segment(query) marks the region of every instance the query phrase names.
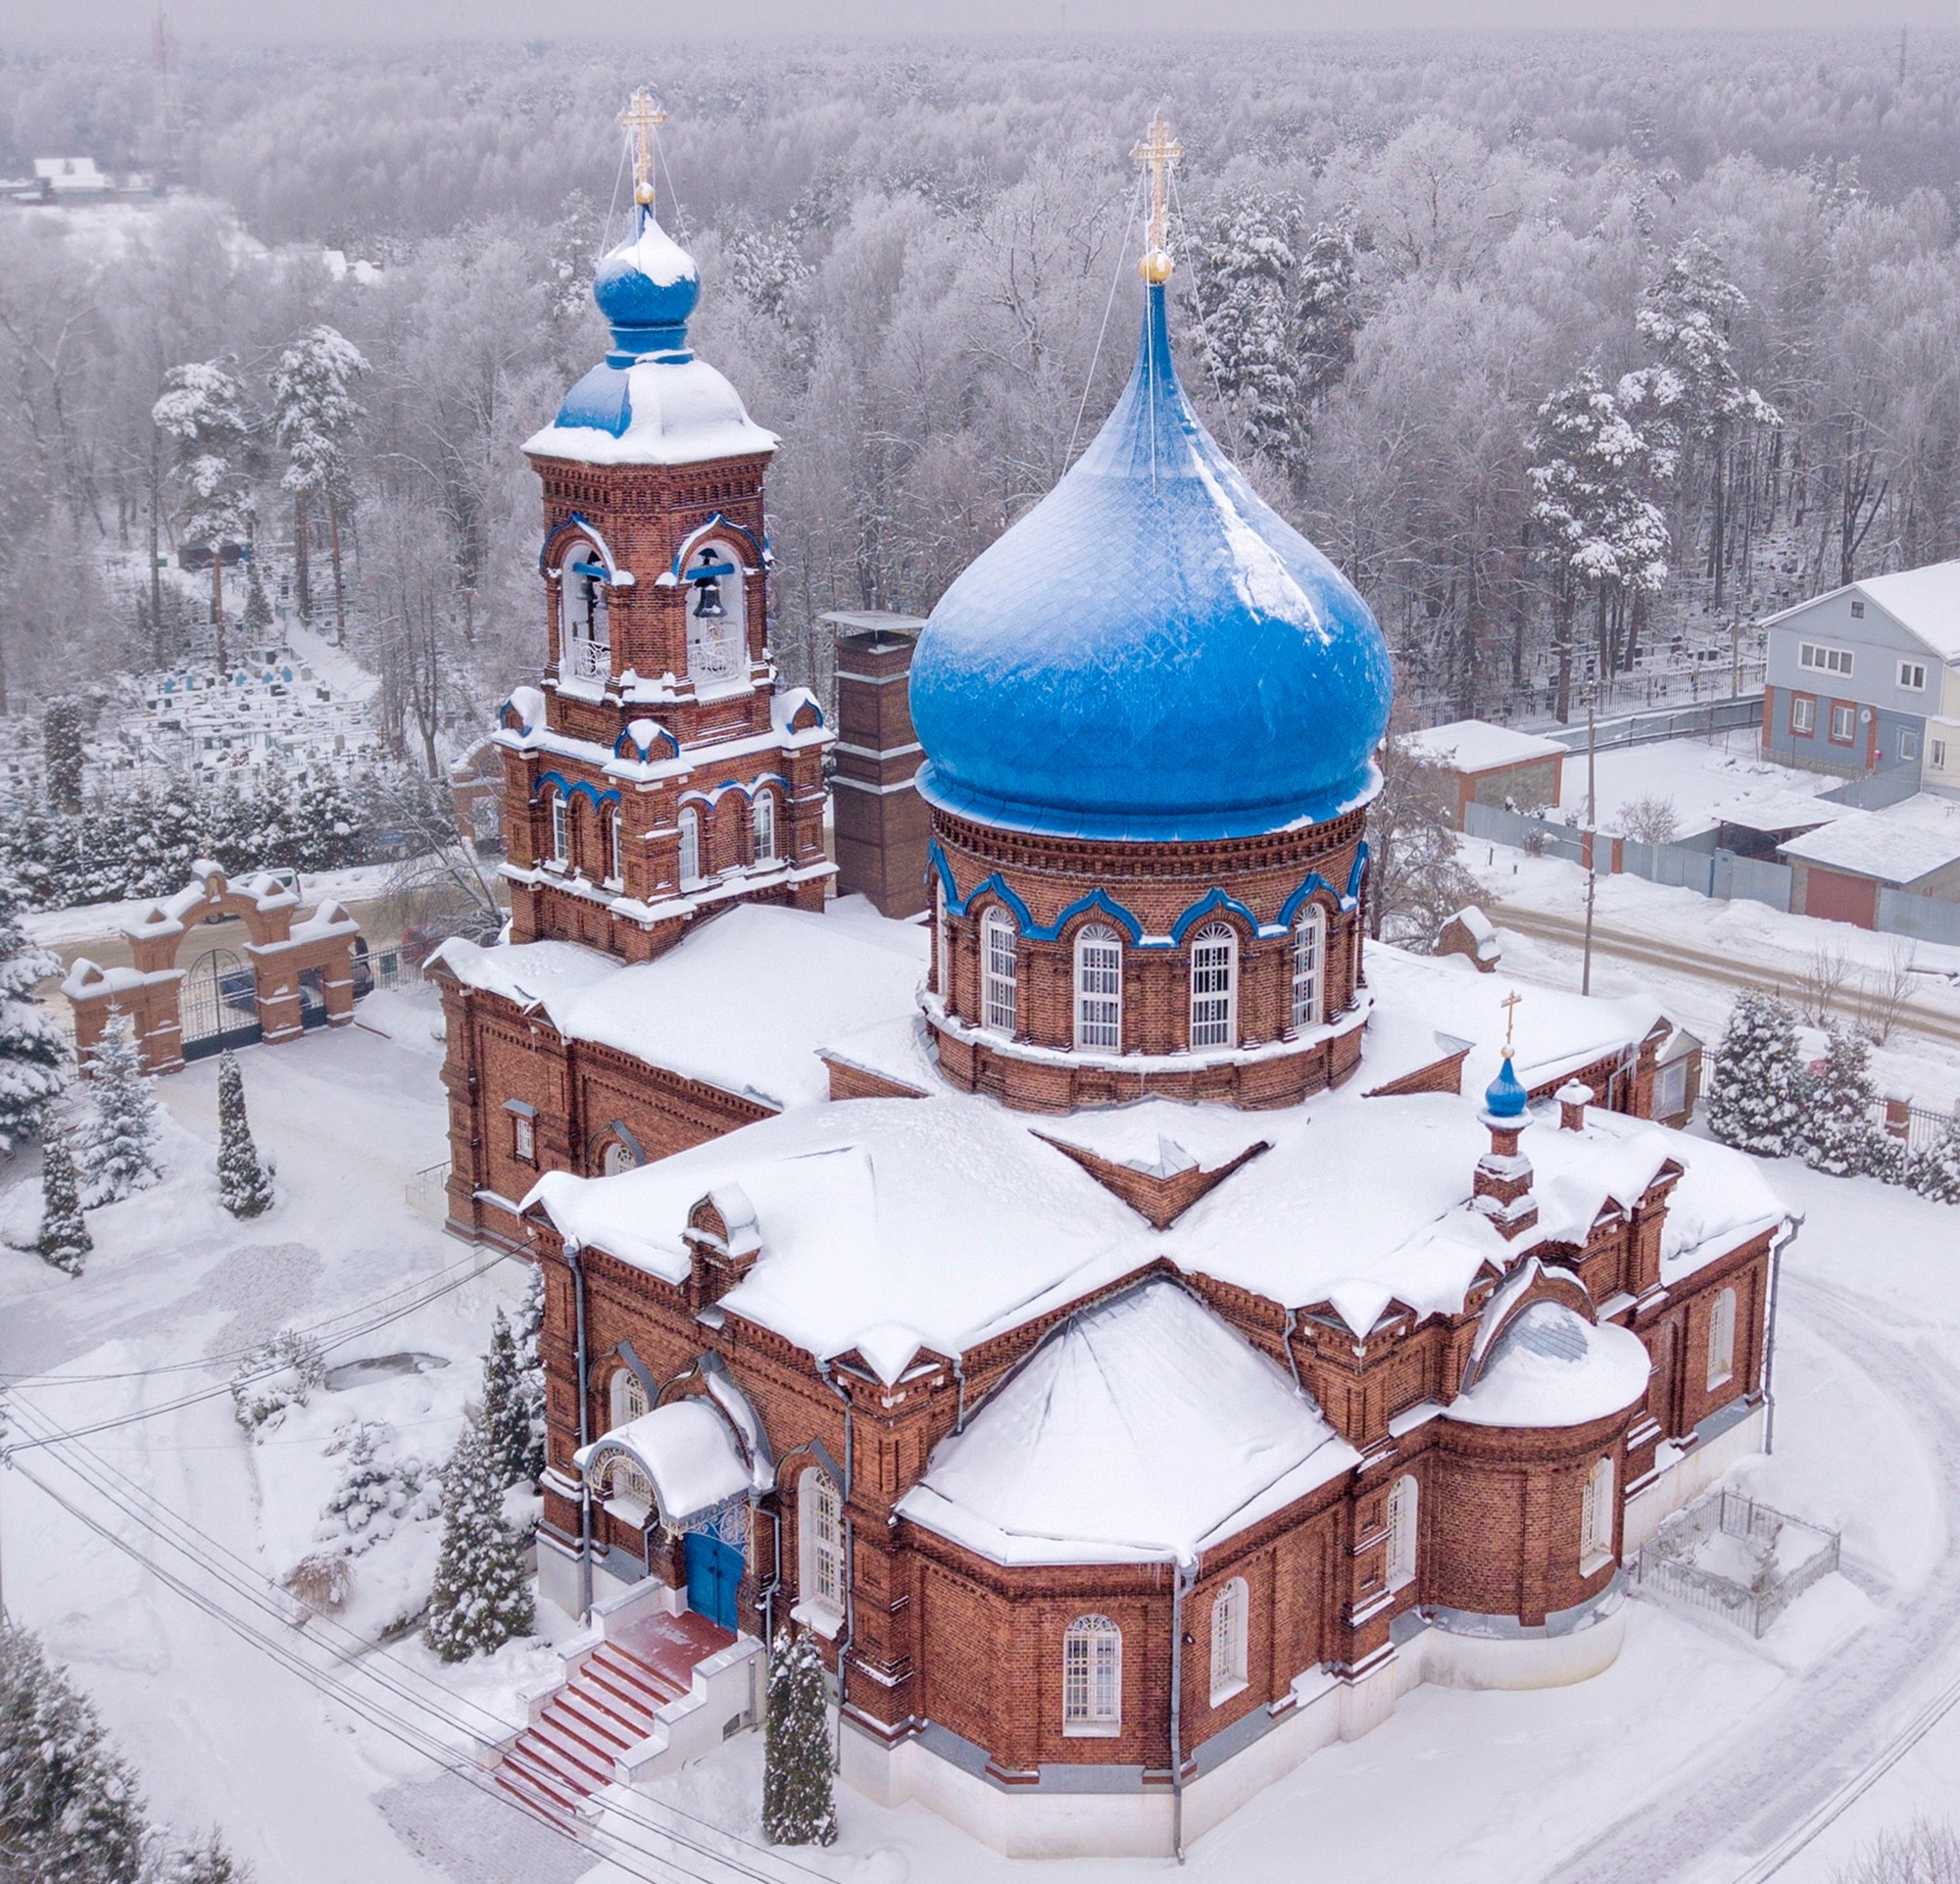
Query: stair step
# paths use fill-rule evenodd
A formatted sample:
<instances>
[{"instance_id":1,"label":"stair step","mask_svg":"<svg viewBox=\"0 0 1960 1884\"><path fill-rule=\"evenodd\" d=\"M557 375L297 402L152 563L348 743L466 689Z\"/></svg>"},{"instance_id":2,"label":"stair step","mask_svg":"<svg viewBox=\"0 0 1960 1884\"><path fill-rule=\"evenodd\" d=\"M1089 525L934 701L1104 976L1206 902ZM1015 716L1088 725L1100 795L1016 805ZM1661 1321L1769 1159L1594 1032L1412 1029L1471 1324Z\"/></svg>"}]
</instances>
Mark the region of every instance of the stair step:
<instances>
[{"instance_id":1,"label":"stair step","mask_svg":"<svg viewBox=\"0 0 1960 1884\"><path fill-rule=\"evenodd\" d=\"M519 1748L539 1759L551 1760L570 1778L578 1774L589 1791L612 1782L612 1750L594 1745L547 1713L517 1744Z\"/></svg>"},{"instance_id":2,"label":"stair step","mask_svg":"<svg viewBox=\"0 0 1960 1884\"><path fill-rule=\"evenodd\" d=\"M659 1694L662 1700L678 1699L690 1692L691 1678L682 1679L615 1643L607 1643L595 1653L587 1666L597 1663L602 1669Z\"/></svg>"},{"instance_id":3,"label":"stair step","mask_svg":"<svg viewBox=\"0 0 1960 1884\"><path fill-rule=\"evenodd\" d=\"M540 1814L560 1819L575 1818L576 1809L572 1799L521 1769L512 1767L507 1761L496 1769L493 1778L504 1791L529 1810Z\"/></svg>"},{"instance_id":4,"label":"stair step","mask_svg":"<svg viewBox=\"0 0 1960 1884\"><path fill-rule=\"evenodd\" d=\"M652 1729L653 1716L636 1708L609 1699L596 1689L580 1686L567 1690L553 1701L553 1707L585 1723L596 1737L603 1739L616 1749L645 1738Z\"/></svg>"},{"instance_id":5,"label":"stair step","mask_svg":"<svg viewBox=\"0 0 1960 1884\"><path fill-rule=\"evenodd\" d=\"M508 1752L507 1761L514 1770L575 1801L586 1797L610 1781L611 1774L597 1778L589 1768L568 1760L546 1742L527 1735Z\"/></svg>"},{"instance_id":6,"label":"stair step","mask_svg":"<svg viewBox=\"0 0 1960 1884\"><path fill-rule=\"evenodd\" d=\"M605 1667L594 1668L589 1664L573 1686L592 1693L612 1697L624 1707L651 1716L662 1707L683 1697L689 1690L668 1685L657 1686L638 1677L634 1672L622 1668Z\"/></svg>"}]
</instances>

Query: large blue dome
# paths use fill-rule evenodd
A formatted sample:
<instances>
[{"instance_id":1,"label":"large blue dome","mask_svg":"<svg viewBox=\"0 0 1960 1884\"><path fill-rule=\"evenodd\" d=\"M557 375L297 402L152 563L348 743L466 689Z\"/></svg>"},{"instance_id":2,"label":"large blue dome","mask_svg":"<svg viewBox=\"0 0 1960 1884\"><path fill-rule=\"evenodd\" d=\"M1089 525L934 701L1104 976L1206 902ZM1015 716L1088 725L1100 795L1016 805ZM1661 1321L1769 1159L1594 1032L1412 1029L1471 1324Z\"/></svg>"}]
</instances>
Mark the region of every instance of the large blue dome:
<instances>
[{"instance_id":1,"label":"large blue dome","mask_svg":"<svg viewBox=\"0 0 1960 1884\"><path fill-rule=\"evenodd\" d=\"M1197 419L1179 387L1170 356L1162 285L1150 285L1137 367L1098 438L1047 497L953 582L928 620L910 673L911 714L927 758L918 784L932 803L990 823L1037 831L1119 839L1199 841L1254 834L1328 818L1371 796L1378 780L1372 761L1390 717L1391 673L1386 642L1362 597L1317 549L1257 497Z\"/></svg>"}]
</instances>

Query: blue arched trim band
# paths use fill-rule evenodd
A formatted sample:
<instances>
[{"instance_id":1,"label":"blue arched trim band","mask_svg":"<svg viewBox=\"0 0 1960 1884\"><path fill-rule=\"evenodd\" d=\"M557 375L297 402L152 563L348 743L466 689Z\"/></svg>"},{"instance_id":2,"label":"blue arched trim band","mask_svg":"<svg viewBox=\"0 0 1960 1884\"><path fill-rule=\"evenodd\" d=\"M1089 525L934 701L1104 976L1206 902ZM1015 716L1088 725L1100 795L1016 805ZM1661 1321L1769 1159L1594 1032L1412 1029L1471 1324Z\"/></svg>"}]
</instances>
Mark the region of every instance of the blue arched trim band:
<instances>
[{"instance_id":1,"label":"blue arched trim band","mask_svg":"<svg viewBox=\"0 0 1960 1884\"><path fill-rule=\"evenodd\" d=\"M1344 899L1331 883L1317 872L1310 872L1281 907L1278 922L1280 929L1288 929L1293 926L1301 909L1316 890L1324 892L1339 910L1350 907L1352 899Z\"/></svg>"},{"instance_id":2,"label":"blue arched trim band","mask_svg":"<svg viewBox=\"0 0 1960 1884\"><path fill-rule=\"evenodd\" d=\"M642 763L650 763L657 751L669 759L677 757L679 752L678 741L669 730L656 722L655 736L649 744L643 746L633 737L630 726L620 734L613 747L613 756L619 758L635 757Z\"/></svg>"},{"instance_id":3,"label":"blue arched trim band","mask_svg":"<svg viewBox=\"0 0 1960 1884\"><path fill-rule=\"evenodd\" d=\"M709 790L694 790L683 792L678 800L679 804L698 803L712 808L723 797L732 793L753 802L758 789L773 786L786 795L790 788L784 775L773 772L758 774L754 781L724 780Z\"/></svg>"},{"instance_id":4,"label":"blue arched trim band","mask_svg":"<svg viewBox=\"0 0 1960 1884\"><path fill-rule=\"evenodd\" d=\"M635 579L631 572L620 569L603 534L581 513L573 512L548 534L539 552L538 566L541 574L551 577L558 573L557 548L570 535L582 535L592 542L598 550L609 586L621 587L634 586Z\"/></svg>"},{"instance_id":5,"label":"blue arched trim band","mask_svg":"<svg viewBox=\"0 0 1960 1884\"><path fill-rule=\"evenodd\" d=\"M603 791L586 781L570 782L555 770L539 774L536 784L539 793L547 784L556 786L561 795L568 799L584 796L598 809L610 804L618 805L621 801L621 793L615 788Z\"/></svg>"},{"instance_id":6,"label":"blue arched trim band","mask_svg":"<svg viewBox=\"0 0 1960 1884\"><path fill-rule=\"evenodd\" d=\"M656 579L656 587L674 587L685 579L684 565L698 544L718 533L738 537L750 551L750 567L759 570L765 567L766 552L762 543L746 527L729 520L718 512L683 538L678 546L670 567Z\"/></svg>"}]
</instances>

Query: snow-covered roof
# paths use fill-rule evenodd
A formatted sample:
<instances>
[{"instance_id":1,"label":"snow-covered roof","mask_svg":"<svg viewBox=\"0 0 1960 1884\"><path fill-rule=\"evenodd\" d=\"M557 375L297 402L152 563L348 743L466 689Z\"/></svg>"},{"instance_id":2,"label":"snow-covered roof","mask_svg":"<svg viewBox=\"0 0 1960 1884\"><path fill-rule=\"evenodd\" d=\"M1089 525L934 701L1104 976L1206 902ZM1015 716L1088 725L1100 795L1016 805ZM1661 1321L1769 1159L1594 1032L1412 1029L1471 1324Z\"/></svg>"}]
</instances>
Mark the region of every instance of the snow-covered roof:
<instances>
[{"instance_id":1,"label":"snow-covered roof","mask_svg":"<svg viewBox=\"0 0 1960 1884\"><path fill-rule=\"evenodd\" d=\"M1412 732L1407 743L1422 756L1457 771L1476 773L1568 756L1568 748L1556 741L1476 719L1465 719Z\"/></svg>"},{"instance_id":2,"label":"snow-covered roof","mask_svg":"<svg viewBox=\"0 0 1960 1884\"><path fill-rule=\"evenodd\" d=\"M466 985L489 989L524 1006L540 1008L561 1034L616 1048L691 1078L781 1108L826 1099L830 1080L819 1054L826 1047L880 1023L909 1028L916 1022L916 988L925 969L929 939L923 928L852 910L822 916L778 907L739 905L701 926L654 962L630 965L576 944L549 942L483 947L461 940L446 943L437 956Z\"/></svg>"},{"instance_id":3,"label":"snow-covered roof","mask_svg":"<svg viewBox=\"0 0 1960 1884\"><path fill-rule=\"evenodd\" d=\"M32 161L35 178L45 183L57 194L108 191L112 186L111 178L100 171L93 157L40 158Z\"/></svg>"},{"instance_id":4,"label":"snow-covered roof","mask_svg":"<svg viewBox=\"0 0 1960 1884\"><path fill-rule=\"evenodd\" d=\"M725 1500L748 1492L752 1478L728 1420L720 1409L702 1397L675 1400L613 1429L573 1456L581 1472L600 1448L627 1453L653 1481L663 1518L675 1525L697 1516Z\"/></svg>"},{"instance_id":5,"label":"snow-covered roof","mask_svg":"<svg viewBox=\"0 0 1960 1884\"><path fill-rule=\"evenodd\" d=\"M904 1516L998 1562L1109 1562L1174 1559L1190 1564L1207 1544L1238 1532L1352 1466L1358 1457L1281 1369L1175 1283L1154 1281L1075 1316L1054 1333L973 1413L964 1431L940 1442L925 1476L897 1507Z\"/></svg>"},{"instance_id":6,"label":"snow-covered roof","mask_svg":"<svg viewBox=\"0 0 1960 1884\"><path fill-rule=\"evenodd\" d=\"M1960 662L1960 558L1863 579L1846 586L1870 599L1945 661ZM1765 619L1764 626L1779 624L1823 602L1846 591L1840 587Z\"/></svg>"},{"instance_id":7,"label":"snow-covered roof","mask_svg":"<svg viewBox=\"0 0 1960 1884\"><path fill-rule=\"evenodd\" d=\"M1528 1306L1504 1326L1476 1384L1446 1407L1445 1416L1464 1423L1523 1428L1580 1425L1623 1411L1645 1395L1651 1363L1645 1344L1632 1330L1610 1323L1592 1324L1570 1307L1543 1299Z\"/></svg>"},{"instance_id":8,"label":"snow-covered roof","mask_svg":"<svg viewBox=\"0 0 1960 1884\"><path fill-rule=\"evenodd\" d=\"M682 465L747 454L774 452L778 436L754 423L730 381L707 362L691 357L683 361L639 361L623 368L606 364L593 368L571 390L554 422L532 435L522 447L527 454L600 465Z\"/></svg>"},{"instance_id":9,"label":"snow-covered roof","mask_svg":"<svg viewBox=\"0 0 1960 1884\"><path fill-rule=\"evenodd\" d=\"M1848 811L1819 828L1789 839L1779 848L1785 857L1899 885L1908 884L1960 861L1960 803L1922 793L1876 812Z\"/></svg>"}]
</instances>

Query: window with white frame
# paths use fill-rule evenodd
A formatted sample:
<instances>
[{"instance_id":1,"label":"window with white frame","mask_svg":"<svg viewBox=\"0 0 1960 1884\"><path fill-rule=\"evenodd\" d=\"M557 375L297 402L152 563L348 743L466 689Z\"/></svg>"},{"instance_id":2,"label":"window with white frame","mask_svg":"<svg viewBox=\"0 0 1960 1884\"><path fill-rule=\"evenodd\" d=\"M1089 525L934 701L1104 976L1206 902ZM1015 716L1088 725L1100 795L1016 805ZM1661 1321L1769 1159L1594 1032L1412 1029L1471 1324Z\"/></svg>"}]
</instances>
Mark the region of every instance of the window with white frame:
<instances>
[{"instance_id":1,"label":"window with white frame","mask_svg":"<svg viewBox=\"0 0 1960 1884\"><path fill-rule=\"evenodd\" d=\"M801 1604L828 1618L843 1617L846 1583L842 1500L837 1485L823 1468L812 1465L800 1475L798 1490Z\"/></svg>"},{"instance_id":2,"label":"window with white frame","mask_svg":"<svg viewBox=\"0 0 1960 1884\"><path fill-rule=\"evenodd\" d=\"M1325 951L1325 914L1317 905L1307 904L1300 910L1295 923L1292 944L1292 1016L1295 1029L1321 1025L1324 1016L1322 985Z\"/></svg>"},{"instance_id":3,"label":"window with white frame","mask_svg":"<svg viewBox=\"0 0 1960 1884\"><path fill-rule=\"evenodd\" d=\"M1652 1116L1657 1119L1668 1120L1677 1117L1687 1110L1687 1085L1688 1064L1686 1057L1662 1065L1656 1072Z\"/></svg>"},{"instance_id":4,"label":"window with white frame","mask_svg":"<svg viewBox=\"0 0 1960 1884\"><path fill-rule=\"evenodd\" d=\"M1017 1023L1017 931L1011 918L1004 909L997 907L988 909L982 922L983 987L983 1022L989 1029L1012 1035Z\"/></svg>"},{"instance_id":5,"label":"window with white frame","mask_svg":"<svg viewBox=\"0 0 1960 1884\"><path fill-rule=\"evenodd\" d=\"M951 948L945 883L935 872L934 887L935 909L934 918L936 989L942 1001L951 1008Z\"/></svg>"},{"instance_id":6,"label":"window with white frame","mask_svg":"<svg viewBox=\"0 0 1960 1884\"><path fill-rule=\"evenodd\" d=\"M1854 668L1854 656L1851 650L1802 642L1799 648L1799 665L1802 669L1849 677Z\"/></svg>"},{"instance_id":7,"label":"window with white frame","mask_svg":"<svg viewBox=\"0 0 1960 1884\"><path fill-rule=\"evenodd\" d=\"M701 858L701 831L699 814L693 807L685 807L679 811L677 820L679 836L679 880L683 886L696 881L702 876Z\"/></svg>"},{"instance_id":8,"label":"window with white frame","mask_svg":"<svg viewBox=\"0 0 1960 1884\"><path fill-rule=\"evenodd\" d=\"M643 1161L631 1143L615 1138L607 1143L603 1151L601 1165L602 1174L609 1176L638 1168Z\"/></svg>"},{"instance_id":9,"label":"window with white frame","mask_svg":"<svg viewBox=\"0 0 1960 1884\"><path fill-rule=\"evenodd\" d=\"M1927 667L1922 663L1901 660L1898 664L1898 684L1901 689L1911 691L1925 691L1927 687Z\"/></svg>"},{"instance_id":10,"label":"window with white frame","mask_svg":"<svg viewBox=\"0 0 1960 1884\"><path fill-rule=\"evenodd\" d=\"M1853 743L1855 732L1856 708L1850 704L1834 703L1831 710L1829 736L1832 742L1846 745Z\"/></svg>"},{"instance_id":11,"label":"window with white frame","mask_svg":"<svg viewBox=\"0 0 1960 1884\"><path fill-rule=\"evenodd\" d=\"M1063 1732L1075 1736L1110 1736L1121 1731L1121 1636L1117 1625L1104 1615L1093 1614L1076 1617L1065 1631L1063 1646Z\"/></svg>"},{"instance_id":12,"label":"window with white frame","mask_svg":"<svg viewBox=\"0 0 1960 1884\"><path fill-rule=\"evenodd\" d=\"M1912 728L1900 728L1898 738L1898 752L1900 760L1904 762L1916 761L1920 754L1920 739L1918 731Z\"/></svg>"},{"instance_id":13,"label":"window with white frame","mask_svg":"<svg viewBox=\"0 0 1960 1884\"><path fill-rule=\"evenodd\" d=\"M1581 1570L1590 1573L1611 1559L1614 1535L1614 1467L1611 1456L1598 1460L1588 1475L1583 1492L1581 1531Z\"/></svg>"},{"instance_id":14,"label":"window with white frame","mask_svg":"<svg viewBox=\"0 0 1960 1884\"><path fill-rule=\"evenodd\" d=\"M760 863L774 861L776 854L775 800L771 792L763 790L757 794L754 805L754 846L755 860Z\"/></svg>"},{"instance_id":15,"label":"window with white frame","mask_svg":"<svg viewBox=\"0 0 1960 1884\"><path fill-rule=\"evenodd\" d=\"M1936 770L1944 770L1948 764L1948 743L1943 739L1936 738L1929 741L1929 757L1932 768Z\"/></svg>"},{"instance_id":16,"label":"window with white frame","mask_svg":"<svg viewBox=\"0 0 1960 1884\"><path fill-rule=\"evenodd\" d=\"M1796 694L1791 697L1789 716L1790 728L1793 733L1806 736L1813 734L1816 726L1816 700L1814 696Z\"/></svg>"},{"instance_id":17,"label":"window with white frame","mask_svg":"<svg viewBox=\"0 0 1960 1884\"><path fill-rule=\"evenodd\" d=\"M1724 1288L1711 1305L1707 1341L1706 1388L1711 1392L1730 1381L1734 1376L1737 1296L1734 1288Z\"/></svg>"},{"instance_id":18,"label":"window with white frame","mask_svg":"<svg viewBox=\"0 0 1960 1884\"><path fill-rule=\"evenodd\" d=\"M570 807L567 799L562 790L553 789L549 795L551 828L552 860L562 865L568 863L570 847Z\"/></svg>"},{"instance_id":19,"label":"window with white frame","mask_svg":"<svg viewBox=\"0 0 1960 1884\"><path fill-rule=\"evenodd\" d=\"M609 1390L611 1418L610 1430L622 1426L650 1412L650 1401L646 1383L635 1368L622 1363L615 1368L611 1378Z\"/></svg>"},{"instance_id":20,"label":"window with white frame","mask_svg":"<svg viewBox=\"0 0 1960 1884\"><path fill-rule=\"evenodd\" d=\"M1236 936L1227 923L1211 923L1200 930L1195 938L1191 959L1190 1045L1194 1049L1231 1046L1237 1037L1234 1020L1236 967Z\"/></svg>"},{"instance_id":21,"label":"window with white frame","mask_svg":"<svg viewBox=\"0 0 1960 1884\"><path fill-rule=\"evenodd\" d=\"M588 541L575 539L560 566L561 640L562 672L575 679L607 679L611 673L611 659L607 572L597 548Z\"/></svg>"},{"instance_id":22,"label":"window with white frame","mask_svg":"<svg viewBox=\"0 0 1960 1884\"><path fill-rule=\"evenodd\" d=\"M513 1128L513 1155L523 1163L535 1163L535 1124L533 1115L527 1111L514 1111L511 1114Z\"/></svg>"},{"instance_id":23,"label":"window with white frame","mask_svg":"<svg viewBox=\"0 0 1960 1884\"><path fill-rule=\"evenodd\" d=\"M1091 924L1078 933L1075 945L1076 1019L1075 1040L1079 1048L1120 1052L1122 1031L1122 945L1117 933L1106 925Z\"/></svg>"},{"instance_id":24,"label":"window with white frame","mask_svg":"<svg viewBox=\"0 0 1960 1884\"><path fill-rule=\"evenodd\" d=\"M1215 1708L1248 1686L1248 1626L1249 1585L1244 1577L1234 1577L1226 1583L1214 1600L1211 1611L1210 1705Z\"/></svg>"},{"instance_id":25,"label":"window with white frame","mask_svg":"<svg viewBox=\"0 0 1960 1884\"><path fill-rule=\"evenodd\" d=\"M1415 1578L1417 1562L1419 1489L1417 1479L1411 1474L1404 1474L1396 1480L1388 1495L1386 1564L1387 1583L1390 1591L1400 1590Z\"/></svg>"},{"instance_id":26,"label":"window with white frame","mask_svg":"<svg viewBox=\"0 0 1960 1884\"><path fill-rule=\"evenodd\" d=\"M608 873L610 881L620 884L623 880L622 812L614 805L608 814Z\"/></svg>"}]
</instances>

